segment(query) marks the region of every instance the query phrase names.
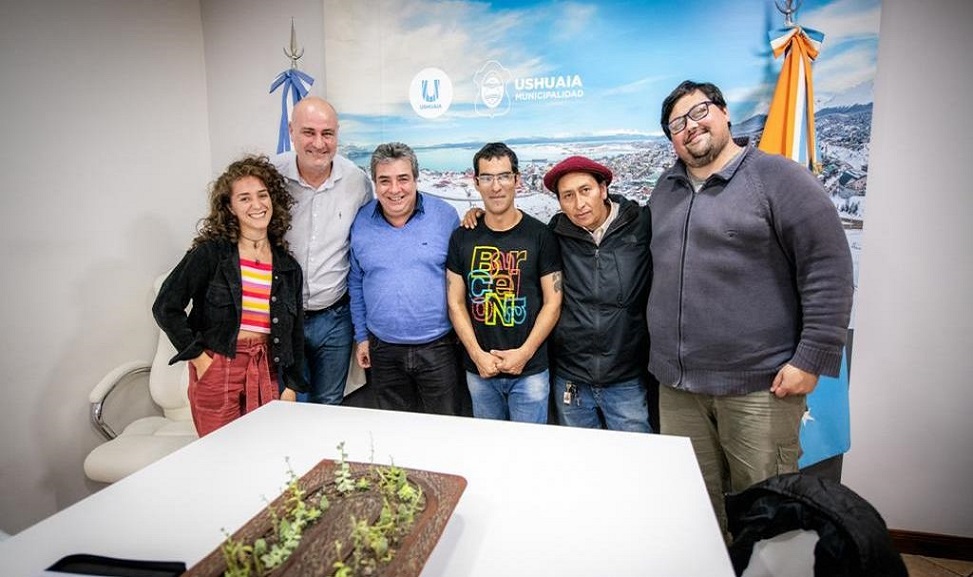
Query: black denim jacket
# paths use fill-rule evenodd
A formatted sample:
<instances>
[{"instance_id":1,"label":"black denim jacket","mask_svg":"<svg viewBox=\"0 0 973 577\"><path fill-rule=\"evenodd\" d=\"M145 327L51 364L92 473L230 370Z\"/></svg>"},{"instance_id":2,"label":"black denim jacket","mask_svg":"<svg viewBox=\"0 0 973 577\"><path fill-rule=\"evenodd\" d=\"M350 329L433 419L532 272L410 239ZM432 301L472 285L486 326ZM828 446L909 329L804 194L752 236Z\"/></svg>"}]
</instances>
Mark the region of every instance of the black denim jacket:
<instances>
[{"instance_id":1,"label":"black denim jacket","mask_svg":"<svg viewBox=\"0 0 973 577\"><path fill-rule=\"evenodd\" d=\"M242 281L237 244L223 240L205 241L189 251L164 281L153 306L153 315L178 352L169 364L182 360L189 361L208 349L230 358L235 357L237 336L240 329L242 314ZM273 272L270 303L271 329L269 348L270 356L281 370L284 386L303 393L307 388L303 375L303 310L302 301L303 279L301 267L287 251L275 245L273 249ZM192 306L187 316L186 307L191 301Z\"/></svg>"}]
</instances>

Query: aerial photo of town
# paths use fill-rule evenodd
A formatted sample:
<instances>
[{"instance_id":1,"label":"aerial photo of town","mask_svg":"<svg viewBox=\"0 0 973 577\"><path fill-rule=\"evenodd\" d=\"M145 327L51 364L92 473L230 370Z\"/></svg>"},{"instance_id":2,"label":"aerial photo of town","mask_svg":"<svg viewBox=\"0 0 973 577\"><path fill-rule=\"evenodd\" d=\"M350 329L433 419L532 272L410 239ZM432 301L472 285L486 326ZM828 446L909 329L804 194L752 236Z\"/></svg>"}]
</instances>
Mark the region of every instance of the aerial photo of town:
<instances>
[{"instance_id":1,"label":"aerial photo of town","mask_svg":"<svg viewBox=\"0 0 973 577\"><path fill-rule=\"evenodd\" d=\"M659 177L676 159L669 141L662 137L632 141L580 142L509 143L519 156L522 184L518 191L517 206L545 223L560 209L557 200L542 184L543 175L555 164L567 156L579 154L598 160L611 168L615 176L609 191L646 204ZM820 167L819 178L830 196L843 223L854 260L856 285L865 205L872 104L857 104L852 106L819 110L816 117ZM419 191L448 200L461 216L472 206L483 206L473 182L472 158L477 148L472 145L456 145L446 150L442 147L416 148L420 163ZM747 137L752 146L759 141L764 118L755 117L734 126L734 137ZM345 150L347 154L367 171L370 154L363 150Z\"/></svg>"},{"instance_id":2,"label":"aerial photo of town","mask_svg":"<svg viewBox=\"0 0 973 577\"><path fill-rule=\"evenodd\" d=\"M646 204L658 178L676 159L671 145L664 137L632 141L540 143L510 143L520 159L522 185L518 192L518 206L545 222L559 209L556 198L543 187L542 176L555 164L567 156L581 154L602 162L613 170L614 179L609 191ZM821 110L817 116L820 169L818 176L838 210L846 229L859 230L862 226L867 179L867 165L871 120L871 104ZM444 163L454 167L428 166L426 150L418 147L417 154L420 160L419 190L447 200L462 214L471 207L482 205L474 185L472 166L461 168L462 160ZM762 117L742 122L734 131L734 137L747 137L752 145L759 141L760 131L747 131L748 126L762 126ZM465 159L469 165L476 148L458 146L450 156ZM368 171L368 154L364 151L353 151L350 155L359 165Z\"/></svg>"}]
</instances>

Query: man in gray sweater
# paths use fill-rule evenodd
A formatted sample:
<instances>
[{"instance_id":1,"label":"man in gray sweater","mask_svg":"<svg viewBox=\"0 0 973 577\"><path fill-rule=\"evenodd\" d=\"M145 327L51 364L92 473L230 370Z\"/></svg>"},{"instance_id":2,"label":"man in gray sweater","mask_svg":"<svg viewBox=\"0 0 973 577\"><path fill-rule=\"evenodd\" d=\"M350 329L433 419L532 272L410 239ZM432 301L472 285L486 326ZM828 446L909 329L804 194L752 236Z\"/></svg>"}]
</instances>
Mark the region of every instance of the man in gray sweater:
<instances>
[{"instance_id":1,"label":"man in gray sweater","mask_svg":"<svg viewBox=\"0 0 973 577\"><path fill-rule=\"evenodd\" d=\"M723 492L735 492L774 475L798 470L800 421L806 410L805 396L815 388L819 375L838 376L853 297L852 257L836 211L820 183L806 168L782 156L771 155L732 139L726 102L716 85L686 81L679 85L663 102L661 124L679 159L659 180L651 195L653 280L647 308L651 345L649 369L659 379L661 433L690 437L723 532L727 532Z\"/></svg>"}]
</instances>

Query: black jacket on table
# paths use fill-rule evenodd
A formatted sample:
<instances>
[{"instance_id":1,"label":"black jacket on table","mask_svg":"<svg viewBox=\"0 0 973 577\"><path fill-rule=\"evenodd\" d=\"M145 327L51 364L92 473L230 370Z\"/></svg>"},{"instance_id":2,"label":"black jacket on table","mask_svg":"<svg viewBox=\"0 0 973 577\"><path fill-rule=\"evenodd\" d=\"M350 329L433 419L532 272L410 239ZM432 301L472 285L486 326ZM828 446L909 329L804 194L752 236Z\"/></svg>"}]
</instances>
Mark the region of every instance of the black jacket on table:
<instances>
[{"instance_id":1,"label":"black jacket on table","mask_svg":"<svg viewBox=\"0 0 973 577\"><path fill-rule=\"evenodd\" d=\"M203 242L188 252L165 280L153 305L153 315L178 352L169 363L192 360L207 349L230 358L235 356L237 339L242 317L242 283L239 254L236 243L224 240L212 240ZM284 249L274 246L270 305L271 327L269 350L275 365L282 368L283 385L302 393L307 389L303 374L303 273L297 261ZM187 316L186 307L191 301L192 306Z\"/></svg>"},{"instance_id":2,"label":"black jacket on table","mask_svg":"<svg viewBox=\"0 0 973 577\"><path fill-rule=\"evenodd\" d=\"M600 244L596 245L590 233L574 224L564 213L556 213L548 224L559 240L563 266L563 298L560 317L553 333L554 368L557 374L583 383L602 386L634 379L644 375L648 362L649 341L645 313L652 274L652 264L650 252L651 220L649 209L623 197L610 195L611 199L619 204L618 214L605 233Z\"/></svg>"}]
</instances>

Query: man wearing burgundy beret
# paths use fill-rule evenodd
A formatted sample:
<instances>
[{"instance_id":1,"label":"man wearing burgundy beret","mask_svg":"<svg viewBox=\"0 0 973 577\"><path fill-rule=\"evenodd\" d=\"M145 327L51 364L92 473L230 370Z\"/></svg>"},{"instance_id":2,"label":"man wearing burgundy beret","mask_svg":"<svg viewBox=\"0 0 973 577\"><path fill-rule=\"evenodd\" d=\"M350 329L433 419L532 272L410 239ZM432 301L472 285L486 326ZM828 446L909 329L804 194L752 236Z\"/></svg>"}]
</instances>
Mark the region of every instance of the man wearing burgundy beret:
<instances>
[{"instance_id":1,"label":"man wearing burgundy beret","mask_svg":"<svg viewBox=\"0 0 973 577\"><path fill-rule=\"evenodd\" d=\"M652 272L650 252L651 222L649 210L628 199L607 193L614 174L608 167L582 156L572 156L555 165L544 177L544 185L557 196L561 209L550 221L549 227L557 236L562 254L563 276L563 297L561 315L553 333L552 346L555 407L561 425L652 433L647 402L647 382L654 381L647 373L649 342L645 313Z\"/></svg>"}]
</instances>

